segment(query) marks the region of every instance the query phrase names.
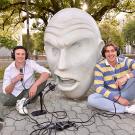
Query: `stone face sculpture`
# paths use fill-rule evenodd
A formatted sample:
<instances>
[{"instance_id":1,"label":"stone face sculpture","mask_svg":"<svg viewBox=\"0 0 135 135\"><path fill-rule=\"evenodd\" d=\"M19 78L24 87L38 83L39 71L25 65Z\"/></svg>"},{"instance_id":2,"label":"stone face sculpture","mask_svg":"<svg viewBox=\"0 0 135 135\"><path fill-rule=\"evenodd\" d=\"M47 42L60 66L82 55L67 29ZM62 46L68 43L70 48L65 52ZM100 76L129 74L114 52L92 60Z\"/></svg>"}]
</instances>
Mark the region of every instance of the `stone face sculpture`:
<instances>
[{"instance_id":1,"label":"stone face sculpture","mask_svg":"<svg viewBox=\"0 0 135 135\"><path fill-rule=\"evenodd\" d=\"M58 89L59 89L68 97L73 99L80 98L88 91L93 81L93 73L95 65L101 53L100 53L104 43L101 38L100 32L95 21L94 20L89 14L79 9L73 8L67 8L60 11L53 16L49 22L46 28L44 41L45 43L45 49L49 66L57 81L58 85Z\"/></svg>"}]
</instances>

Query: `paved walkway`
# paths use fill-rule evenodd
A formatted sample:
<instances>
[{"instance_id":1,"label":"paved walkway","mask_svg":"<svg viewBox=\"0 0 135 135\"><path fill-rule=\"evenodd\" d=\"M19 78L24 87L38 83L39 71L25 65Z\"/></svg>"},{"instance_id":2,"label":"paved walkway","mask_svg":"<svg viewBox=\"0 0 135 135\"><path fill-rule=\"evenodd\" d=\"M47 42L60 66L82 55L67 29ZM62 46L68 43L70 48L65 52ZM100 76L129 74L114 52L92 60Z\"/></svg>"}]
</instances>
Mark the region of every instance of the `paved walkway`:
<instances>
[{"instance_id":1,"label":"paved walkway","mask_svg":"<svg viewBox=\"0 0 135 135\"><path fill-rule=\"evenodd\" d=\"M60 91L56 90L48 93L44 96L44 103L48 112L46 114L38 116L33 116L32 117L31 112L38 110L40 110L40 106L39 97L37 102L33 103L28 106L29 112L29 116L22 116L18 114L14 108L15 107L9 108L4 108L10 110L7 112L9 112L6 119L5 118L4 127L0 132L0 135L49 135L49 131L48 132L48 133L45 132L46 128L44 128L48 123L46 122L51 121L53 122L51 123L55 123L59 121L63 121L67 120L80 122L82 121L86 121L90 118L89 122L81 124L79 123L75 124L77 125L75 126L80 128L74 128L72 127L66 130L56 132L56 135L135 135L135 117L134 115L126 114L122 114L118 115L122 118L117 117L119 116L109 117L104 117L100 115L94 115L94 117L92 117L94 113L98 112L100 113L104 113L101 111L95 110L92 108L88 109L86 99L87 101L87 97L81 100L72 100L65 98L63 94ZM54 114L56 117L56 113L51 114L51 112L55 112L53 111L66 111L67 113L67 117L63 119L59 119L53 116ZM64 117L64 116L63 112L59 112L57 117ZM34 132L35 129L39 129L40 128L42 128L41 132L39 134L39 130L36 131L38 132ZM36 125L36 121L41 124L38 128ZM55 130L52 130L51 134L50 135L55 135ZM0 86L1 88L1 83Z\"/></svg>"}]
</instances>

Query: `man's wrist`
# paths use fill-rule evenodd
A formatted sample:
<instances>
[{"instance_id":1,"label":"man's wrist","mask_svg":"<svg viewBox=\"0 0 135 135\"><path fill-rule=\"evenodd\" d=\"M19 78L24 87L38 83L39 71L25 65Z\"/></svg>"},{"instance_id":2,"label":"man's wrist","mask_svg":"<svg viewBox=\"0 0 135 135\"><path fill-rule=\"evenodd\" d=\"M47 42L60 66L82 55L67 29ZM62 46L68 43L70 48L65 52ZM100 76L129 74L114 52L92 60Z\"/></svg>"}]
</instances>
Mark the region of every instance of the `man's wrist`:
<instances>
[{"instance_id":1,"label":"man's wrist","mask_svg":"<svg viewBox=\"0 0 135 135\"><path fill-rule=\"evenodd\" d=\"M14 79L12 79L11 82L11 84L16 84L16 80Z\"/></svg>"},{"instance_id":2,"label":"man's wrist","mask_svg":"<svg viewBox=\"0 0 135 135\"><path fill-rule=\"evenodd\" d=\"M128 74L126 74L127 79L130 79L130 75Z\"/></svg>"}]
</instances>

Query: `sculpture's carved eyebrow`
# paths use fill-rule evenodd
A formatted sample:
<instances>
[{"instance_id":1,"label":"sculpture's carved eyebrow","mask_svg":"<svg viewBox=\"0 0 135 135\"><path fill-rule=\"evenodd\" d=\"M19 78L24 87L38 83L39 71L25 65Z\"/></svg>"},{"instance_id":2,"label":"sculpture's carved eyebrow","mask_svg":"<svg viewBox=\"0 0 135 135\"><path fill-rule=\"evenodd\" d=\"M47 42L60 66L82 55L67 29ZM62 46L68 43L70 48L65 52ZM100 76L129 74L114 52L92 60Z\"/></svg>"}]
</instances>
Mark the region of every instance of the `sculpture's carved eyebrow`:
<instances>
[{"instance_id":1,"label":"sculpture's carved eyebrow","mask_svg":"<svg viewBox=\"0 0 135 135\"><path fill-rule=\"evenodd\" d=\"M78 30L85 29L92 32L93 31L94 32L92 28L91 29L90 25L83 23L77 23L73 25L68 25L64 26L63 25L61 26L57 26L59 25L55 26L52 25L51 27L51 25L47 27L46 32L47 33L48 33L57 37L58 36L63 36L61 35L66 34L70 32Z\"/></svg>"},{"instance_id":2,"label":"sculpture's carved eyebrow","mask_svg":"<svg viewBox=\"0 0 135 135\"><path fill-rule=\"evenodd\" d=\"M79 37L75 39L71 41L70 40L67 44L67 42L63 42L62 44L62 42L56 43L54 43L50 41L45 41L45 46L47 43L47 45L58 48L60 47L64 48L62 47L70 47L76 45L77 45L82 42L87 40L91 40L90 39L89 37L80 37L82 38Z\"/></svg>"},{"instance_id":3,"label":"sculpture's carved eyebrow","mask_svg":"<svg viewBox=\"0 0 135 135\"><path fill-rule=\"evenodd\" d=\"M58 43L56 37L55 40L48 38L45 40L45 46L48 45L52 47L56 47L57 48L58 47Z\"/></svg>"},{"instance_id":4,"label":"sculpture's carved eyebrow","mask_svg":"<svg viewBox=\"0 0 135 135\"><path fill-rule=\"evenodd\" d=\"M70 41L70 45L74 46L72 45L79 43L80 43L89 39L90 38L85 37L87 38L80 38L77 40L75 40L71 42Z\"/></svg>"},{"instance_id":5,"label":"sculpture's carved eyebrow","mask_svg":"<svg viewBox=\"0 0 135 135\"><path fill-rule=\"evenodd\" d=\"M53 43L49 41L45 41L45 47L46 45L55 46L55 47L57 46Z\"/></svg>"}]
</instances>

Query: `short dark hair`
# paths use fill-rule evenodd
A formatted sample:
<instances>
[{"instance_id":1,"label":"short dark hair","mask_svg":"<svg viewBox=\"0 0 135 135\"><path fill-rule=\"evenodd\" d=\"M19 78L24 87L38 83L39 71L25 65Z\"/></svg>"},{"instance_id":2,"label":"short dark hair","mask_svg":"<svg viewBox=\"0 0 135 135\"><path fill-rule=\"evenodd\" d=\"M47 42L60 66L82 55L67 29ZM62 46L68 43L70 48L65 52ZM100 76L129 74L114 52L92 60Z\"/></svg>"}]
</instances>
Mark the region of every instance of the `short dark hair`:
<instances>
[{"instance_id":1,"label":"short dark hair","mask_svg":"<svg viewBox=\"0 0 135 135\"><path fill-rule=\"evenodd\" d=\"M14 48L13 49L11 53L11 57L14 61L15 59L15 51L19 49L23 49L25 52L25 60L28 59L28 53L26 48L22 46L17 46Z\"/></svg>"}]
</instances>

